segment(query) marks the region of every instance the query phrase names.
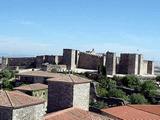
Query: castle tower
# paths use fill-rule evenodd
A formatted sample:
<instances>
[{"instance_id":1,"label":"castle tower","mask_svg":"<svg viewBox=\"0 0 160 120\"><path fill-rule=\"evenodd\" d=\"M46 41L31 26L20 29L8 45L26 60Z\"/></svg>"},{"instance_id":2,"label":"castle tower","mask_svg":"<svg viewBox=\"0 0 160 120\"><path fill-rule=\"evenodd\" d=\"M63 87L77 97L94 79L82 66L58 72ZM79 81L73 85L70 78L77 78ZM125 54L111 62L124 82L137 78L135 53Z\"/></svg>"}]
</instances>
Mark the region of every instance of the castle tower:
<instances>
[{"instance_id":1,"label":"castle tower","mask_svg":"<svg viewBox=\"0 0 160 120\"><path fill-rule=\"evenodd\" d=\"M106 55L106 75L115 75L116 73L116 54L111 52L107 52Z\"/></svg>"},{"instance_id":2,"label":"castle tower","mask_svg":"<svg viewBox=\"0 0 160 120\"><path fill-rule=\"evenodd\" d=\"M89 102L90 84L90 80L73 75L71 75L59 74L57 77L49 79L48 82L48 112L53 112L61 110L72 107L81 108L79 109L88 110L89 108Z\"/></svg>"},{"instance_id":3,"label":"castle tower","mask_svg":"<svg viewBox=\"0 0 160 120\"><path fill-rule=\"evenodd\" d=\"M8 65L8 58L2 57L2 67L3 69L7 67Z\"/></svg>"},{"instance_id":4,"label":"castle tower","mask_svg":"<svg viewBox=\"0 0 160 120\"><path fill-rule=\"evenodd\" d=\"M67 65L67 69L70 70L75 69L78 62L78 55L76 54L78 54L77 50L69 49L64 49L63 52L63 64Z\"/></svg>"}]
</instances>

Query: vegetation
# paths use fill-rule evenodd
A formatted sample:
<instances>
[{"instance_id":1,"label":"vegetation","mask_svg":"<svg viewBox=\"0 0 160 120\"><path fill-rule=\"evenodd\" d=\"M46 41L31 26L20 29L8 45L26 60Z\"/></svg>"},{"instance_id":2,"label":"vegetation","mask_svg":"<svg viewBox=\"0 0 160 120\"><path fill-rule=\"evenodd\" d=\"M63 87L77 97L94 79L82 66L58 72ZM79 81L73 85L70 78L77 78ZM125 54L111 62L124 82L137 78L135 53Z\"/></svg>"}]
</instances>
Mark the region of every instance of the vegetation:
<instances>
[{"instance_id":1,"label":"vegetation","mask_svg":"<svg viewBox=\"0 0 160 120\"><path fill-rule=\"evenodd\" d=\"M157 87L156 83L154 83L154 82L150 80L151 81L145 81L141 86L141 90L144 95L149 96L155 96L156 95Z\"/></svg>"},{"instance_id":2,"label":"vegetation","mask_svg":"<svg viewBox=\"0 0 160 120\"><path fill-rule=\"evenodd\" d=\"M5 69L1 71L0 74L0 81L2 81L2 88L4 89L11 90L13 87L11 79L15 77L15 72L12 72L14 71L7 69Z\"/></svg>"},{"instance_id":3,"label":"vegetation","mask_svg":"<svg viewBox=\"0 0 160 120\"><path fill-rule=\"evenodd\" d=\"M136 76L130 75L129 76L123 77L120 78L115 76L111 79L104 77L100 77L102 78L98 80L99 84L97 87L97 92L99 96L104 97L112 97L121 98L125 100L126 100L132 104L142 104L147 103L156 104L159 102L156 100L156 96L158 96L157 92L158 88L157 84L152 80L142 81L138 78ZM160 77L157 77L156 80L160 79Z\"/></svg>"},{"instance_id":4,"label":"vegetation","mask_svg":"<svg viewBox=\"0 0 160 120\"><path fill-rule=\"evenodd\" d=\"M147 103L147 101L144 96L138 93L139 94L134 94L136 93L132 94L129 98L130 103L133 104L142 104Z\"/></svg>"},{"instance_id":5,"label":"vegetation","mask_svg":"<svg viewBox=\"0 0 160 120\"><path fill-rule=\"evenodd\" d=\"M96 108L101 109L106 107L106 104L105 103L101 101L96 101L98 102L91 101L90 104L90 106Z\"/></svg>"},{"instance_id":6,"label":"vegetation","mask_svg":"<svg viewBox=\"0 0 160 120\"><path fill-rule=\"evenodd\" d=\"M122 85L123 85L130 88L137 89L139 90L141 85L141 83L139 79L135 76L131 75L133 76L128 76L124 77L121 79Z\"/></svg>"},{"instance_id":7,"label":"vegetation","mask_svg":"<svg viewBox=\"0 0 160 120\"><path fill-rule=\"evenodd\" d=\"M126 93L119 89L110 89L108 93L108 97L112 97L121 98L125 100L127 100L127 98Z\"/></svg>"}]
</instances>

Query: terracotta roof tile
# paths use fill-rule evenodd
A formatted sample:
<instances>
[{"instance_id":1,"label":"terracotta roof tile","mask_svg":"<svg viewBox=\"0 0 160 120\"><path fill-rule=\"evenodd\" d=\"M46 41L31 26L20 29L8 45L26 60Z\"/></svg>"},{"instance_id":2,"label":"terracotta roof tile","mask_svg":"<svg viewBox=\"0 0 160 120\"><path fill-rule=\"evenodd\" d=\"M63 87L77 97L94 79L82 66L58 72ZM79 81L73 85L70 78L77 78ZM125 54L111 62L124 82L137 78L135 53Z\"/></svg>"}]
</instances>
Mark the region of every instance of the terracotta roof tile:
<instances>
[{"instance_id":1,"label":"terracotta roof tile","mask_svg":"<svg viewBox=\"0 0 160 120\"><path fill-rule=\"evenodd\" d=\"M72 83L76 83L74 84L78 83L76 84L83 83L88 83L92 81L86 78L80 77L75 75L69 74L54 73L53 73L42 71L30 71L28 72L19 73L16 75L21 76L31 76L38 77L36 76L41 77L45 77L50 78L47 80L52 81L67 82Z\"/></svg>"},{"instance_id":2,"label":"terracotta roof tile","mask_svg":"<svg viewBox=\"0 0 160 120\"><path fill-rule=\"evenodd\" d=\"M154 114L159 115L160 117L160 105L129 105L129 106L134 108L137 109L148 112Z\"/></svg>"},{"instance_id":3,"label":"terracotta roof tile","mask_svg":"<svg viewBox=\"0 0 160 120\"><path fill-rule=\"evenodd\" d=\"M21 76L27 76L40 77L44 77L51 78L56 76L57 74L58 76L58 73L54 73L43 71L30 71L28 72L24 72L16 74L16 75Z\"/></svg>"},{"instance_id":4,"label":"terracotta roof tile","mask_svg":"<svg viewBox=\"0 0 160 120\"><path fill-rule=\"evenodd\" d=\"M3 107L19 108L22 107L34 105L43 103L46 101L30 96L25 94L17 91L6 91L0 90L0 106Z\"/></svg>"},{"instance_id":5,"label":"terracotta roof tile","mask_svg":"<svg viewBox=\"0 0 160 120\"><path fill-rule=\"evenodd\" d=\"M103 109L102 111L110 115L119 119L126 120L160 120L160 116L158 115L152 114L152 113L137 109L132 106L133 107L127 106L121 106L119 107L115 107L107 109Z\"/></svg>"},{"instance_id":6,"label":"terracotta roof tile","mask_svg":"<svg viewBox=\"0 0 160 120\"><path fill-rule=\"evenodd\" d=\"M80 77L75 75L69 74L60 74L56 76L56 77L48 79L48 81L52 81L63 82L73 83L77 84L84 83L89 83L92 81L86 78Z\"/></svg>"},{"instance_id":7,"label":"terracotta roof tile","mask_svg":"<svg viewBox=\"0 0 160 120\"><path fill-rule=\"evenodd\" d=\"M82 109L72 108L68 108L70 109L63 110L58 112L52 113L49 114L44 117L44 120L110 120L106 117L102 116L98 114L87 111L81 110Z\"/></svg>"},{"instance_id":8,"label":"terracotta roof tile","mask_svg":"<svg viewBox=\"0 0 160 120\"><path fill-rule=\"evenodd\" d=\"M26 91L30 91L39 90L48 89L48 85L43 84L39 83L34 83L36 84L31 84L17 87L14 88L14 90Z\"/></svg>"}]
</instances>

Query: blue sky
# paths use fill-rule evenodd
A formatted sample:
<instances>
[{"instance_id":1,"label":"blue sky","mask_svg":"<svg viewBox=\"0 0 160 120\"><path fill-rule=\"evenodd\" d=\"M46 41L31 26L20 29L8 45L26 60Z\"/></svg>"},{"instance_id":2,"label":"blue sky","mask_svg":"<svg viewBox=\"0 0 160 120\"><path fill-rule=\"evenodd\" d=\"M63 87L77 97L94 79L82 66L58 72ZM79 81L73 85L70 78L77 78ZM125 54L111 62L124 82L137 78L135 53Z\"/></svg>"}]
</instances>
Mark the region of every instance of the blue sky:
<instances>
[{"instance_id":1,"label":"blue sky","mask_svg":"<svg viewBox=\"0 0 160 120\"><path fill-rule=\"evenodd\" d=\"M84 51L94 48L98 52L105 52L109 50L119 53L122 52L136 52L143 53L146 59L160 60L160 48L159 50L160 42L160 0L93 0L0 0L0 55L15 56L30 56L42 54L62 54L62 48L71 48L78 49Z\"/></svg>"}]
</instances>

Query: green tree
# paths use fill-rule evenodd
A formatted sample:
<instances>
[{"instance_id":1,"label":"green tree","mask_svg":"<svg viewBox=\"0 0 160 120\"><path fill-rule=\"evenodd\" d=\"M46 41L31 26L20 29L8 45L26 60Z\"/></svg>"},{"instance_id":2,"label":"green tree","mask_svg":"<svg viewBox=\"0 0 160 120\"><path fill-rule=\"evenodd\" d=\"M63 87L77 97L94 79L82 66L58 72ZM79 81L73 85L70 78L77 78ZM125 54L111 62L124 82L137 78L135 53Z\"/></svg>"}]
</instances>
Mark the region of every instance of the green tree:
<instances>
[{"instance_id":1,"label":"green tree","mask_svg":"<svg viewBox=\"0 0 160 120\"><path fill-rule=\"evenodd\" d=\"M109 89L108 96L108 97L112 97L121 98L126 100L127 98L126 94L124 94L126 93L119 89L111 89L110 91Z\"/></svg>"},{"instance_id":2,"label":"green tree","mask_svg":"<svg viewBox=\"0 0 160 120\"><path fill-rule=\"evenodd\" d=\"M2 86L4 89L11 90L13 89L13 85L12 85L11 81L7 80L8 79L3 79L2 82Z\"/></svg>"},{"instance_id":3,"label":"green tree","mask_svg":"<svg viewBox=\"0 0 160 120\"><path fill-rule=\"evenodd\" d=\"M147 81L145 81L142 85L142 93L145 95L150 96L154 96L157 92L157 86L155 82L151 80Z\"/></svg>"},{"instance_id":4,"label":"green tree","mask_svg":"<svg viewBox=\"0 0 160 120\"><path fill-rule=\"evenodd\" d=\"M139 79L135 76L131 75L124 77L121 79L122 83L124 86L136 89L141 89L139 88L141 84L141 83Z\"/></svg>"},{"instance_id":5,"label":"green tree","mask_svg":"<svg viewBox=\"0 0 160 120\"><path fill-rule=\"evenodd\" d=\"M100 87L102 87L106 89L107 90L113 89L116 88L116 82L113 80L105 78L104 78L100 80Z\"/></svg>"},{"instance_id":6,"label":"green tree","mask_svg":"<svg viewBox=\"0 0 160 120\"><path fill-rule=\"evenodd\" d=\"M134 94L136 93L132 94L129 98L131 104L142 104L147 103L147 101L144 96L140 94Z\"/></svg>"},{"instance_id":7,"label":"green tree","mask_svg":"<svg viewBox=\"0 0 160 120\"><path fill-rule=\"evenodd\" d=\"M108 91L104 88L99 86L97 88L97 92L99 96L104 97L106 97L108 95Z\"/></svg>"}]
</instances>

